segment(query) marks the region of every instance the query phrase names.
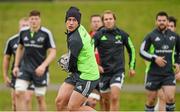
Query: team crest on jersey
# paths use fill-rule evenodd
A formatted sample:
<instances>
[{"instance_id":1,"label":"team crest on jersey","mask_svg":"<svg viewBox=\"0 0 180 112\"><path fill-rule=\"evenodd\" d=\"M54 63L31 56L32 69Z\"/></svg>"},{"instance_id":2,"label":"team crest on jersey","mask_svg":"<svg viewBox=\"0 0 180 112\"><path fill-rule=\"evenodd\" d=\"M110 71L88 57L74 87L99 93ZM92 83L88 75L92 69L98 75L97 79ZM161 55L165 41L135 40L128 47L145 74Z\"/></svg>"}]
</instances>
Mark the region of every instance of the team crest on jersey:
<instances>
[{"instance_id":1,"label":"team crest on jersey","mask_svg":"<svg viewBox=\"0 0 180 112\"><path fill-rule=\"evenodd\" d=\"M162 49L165 50L169 49L169 46L168 45L164 45L163 44Z\"/></svg>"},{"instance_id":2,"label":"team crest on jersey","mask_svg":"<svg viewBox=\"0 0 180 112\"><path fill-rule=\"evenodd\" d=\"M121 38L121 35L116 35L115 39L117 40L121 40L122 36Z\"/></svg>"},{"instance_id":3,"label":"team crest on jersey","mask_svg":"<svg viewBox=\"0 0 180 112\"><path fill-rule=\"evenodd\" d=\"M28 41L29 40L27 36L24 38L24 41Z\"/></svg>"},{"instance_id":4,"label":"team crest on jersey","mask_svg":"<svg viewBox=\"0 0 180 112\"><path fill-rule=\"evenodd\" d=\"M43 42L45 38L44 37L40 37L36 40L39 42Z\"/></svg>"},{"instance_id":5,"label":"team crest on jersey","mask_svg":"<svg viewBox=\"0 0 180 112\"><path fill-rule=\"evenodd\" d=\"M161 38L157 37L155 39L156 43L158 41L160 41L160 39Z\"/></svg>"},{"instance_id":6,"label":"team crest on jersey","mask_svg":"<svg viewBox=\"0 0 180 112\"><path fill-rule=\"evenodd\" d=\"M171 40L175 40L175 36L170 36L169 39Z\"/></svg>"}]
</instances>

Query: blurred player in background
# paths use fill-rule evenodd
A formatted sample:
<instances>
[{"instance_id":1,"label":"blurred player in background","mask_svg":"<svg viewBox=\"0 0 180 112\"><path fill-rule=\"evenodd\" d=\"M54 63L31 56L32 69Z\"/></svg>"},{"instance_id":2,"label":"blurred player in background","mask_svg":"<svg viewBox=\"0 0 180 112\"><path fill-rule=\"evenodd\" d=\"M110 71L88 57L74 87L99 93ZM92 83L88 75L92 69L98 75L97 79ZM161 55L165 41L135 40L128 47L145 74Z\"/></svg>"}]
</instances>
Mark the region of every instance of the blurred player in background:
<instances>
[{"instance_id":1,"label":"blurred player in background","mask_svg":"<svg viewBox=\"0 0 180 112\"><path fill-rule=\"evenodd\" d=\"M49 64L52 62L56 55L56 49L52 34L49 30L44 27L41 26L41 21L40 12L36 10L32 10L29 14L29 17L30 27L21 29L21 30L19 34L19 44L16 52L15 65L14 63L13 75L17 78L15 86L15 88L17 96L17 103L16 101L17 106L17 110L21 110L25 111L27 110L27 106L24 100L28 85L32 82L33 83L35 87L34 91L37 99L38 100L39 108L40 111L44 111L46 110L46 106L45 95L49 79L49 75L48 68ZM22 60L21 65L19 68L20 62L20 60ZM48 56L47 54L48 51Z\"/></svg>"},{"instance_id":2,"label":"blurred player in background","mask_svg":"<svg viewBox=\"0 0 180 112\"><path fill-rule=\"evenodd\" d=\"M154 107L157 96L158 90L162 88L163 91L166 97L166 111L174 111L175 107L175 96L176 86L175 73L179 73L179 67L180 61L178 57L180 49L180 37L174 32L167 28L168 26L168 15L166 12L162 11L157 13L156 18L156 27L152 32L147 35L141 45L140 50L140 55L146 60L150 62L148 66L147 67L147 75L145 85L147 98L145 106L145 110L148 111L154 111ZM175 58L174 55L176 51L177 56ZM175 66L175 72L174 69L173 69Z\"/></svg>"},{"instance_id":3,"label":"blurred player in background","mask_svg":"<svg viewBox=\"0 0 180 112\"><path fill-rule=\"evenodd\" d=\"M9 38L6 44L4 52L3 65L3 73L4 81L6 85L12 87L11 98L12 96L12 108L15 112L16 108L16 98L15 89L14 91L15 87L16 77L14 76L12 72L14 65L15 56L16 50L18 46L18 44L19 34L15 34L15 35ZM28 90L25 94L25 98L28 110L31 110L31 106L32 100L33 91L34 89L32 84L30 84L28 88ZM21 18L19 22L19 30L25 27L29 27L29 23L28 18L24 17L25 18ZM10 78L8 76L8 72L10 65L10 63L11 61L13 55L13 60L11 70L11 81Z\"/></svg>"},{"instance_id":4,"label":"blurred player in background","mask_svg":"<svg viewBox=\"0 0 180 112\"><path fill-rule=\"evenodd\" d=\"M158 99L157 103L155 107L155 110L161 111L165 111L166 109L166 100L165 95L162 89L161 88L158 92ZM175 17L171 16L169 16L168 19L168 29L169 29L174 32L176 32L176 27L177 19ZM176 80L180 80L180 73L177 73L176 76Z\"/></svg>"},{"instance_id":5,"label":"blurred player in background","mask_svg":"<svg viewBox=\"0 0 180 112\"><path fill-rule=\"evenodd\" d=\"M101 98L100 98L99 83L97 86L92 92L89 96L86 102L86 104L92 107L93 108L95 108L97 103L100 101L100 107L101 109L99 110L103 110L103 103ZM90 20L91 31L89 33L92 38L96 32L101 28L103 24L101 18L101 16L97 14L93 14L95 15L91 15ZM95 49L95 53L96 59L97 64L101 63L100 62L99 54L97 49Z\"/></svg>"},{"instance_id":6,"label":"blurred player in background","mask_svg":"<svg viewBox=\"0 0 180 112\"><path fill-rule=\"evenodd\" d=\"M107 112L110 108L111 111L118 111L119 109L119 99L121 88L123 84L124 78L125 66L124 47L126 47L129 55L129 75L134 77L135 73L135 50L129 35L125 32L117 27L116 24L116 18L115 14L112 11L108 10L103 13L102 19L104 27L99 30L94 36L95 44L95 48L97 48L99 53L100 59L100 66L102 67L100 83L100 90L101 94L105 101L104 102Z\"/></svg>"}]
</instances>

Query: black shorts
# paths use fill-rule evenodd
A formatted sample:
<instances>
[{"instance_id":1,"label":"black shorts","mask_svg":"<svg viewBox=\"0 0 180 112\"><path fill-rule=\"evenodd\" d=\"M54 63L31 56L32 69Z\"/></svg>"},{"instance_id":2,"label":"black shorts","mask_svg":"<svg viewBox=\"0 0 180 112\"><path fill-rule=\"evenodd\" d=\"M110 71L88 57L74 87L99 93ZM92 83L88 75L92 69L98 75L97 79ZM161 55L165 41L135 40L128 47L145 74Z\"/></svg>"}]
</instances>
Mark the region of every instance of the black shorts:
<instances>
[{"instance_id":1,"label":"black shorts","mask_svg":"<svg viewBox=\"0 0 180 112\"><path fill-rule=\"evenodd\" d=\"M101 74L100 83L99 82L100 91L101 93L108 92L110 90L110 86L114 85L112 84L117 84L119 87L120 89L123 84L124 80L124 71L119 71L115 73Z\"/></svg>"},{"instance_id":2,"label":"black shorts","mask_svg":"<svg viewBox=\"0 0 180 112\"><path fill-rule=\"evenodd\" d=\"M14 89L15 89L16 78L11 72L11 82L10 87ZM31 82L28 87L27 89L30 90L34 90L34 86L32 82Z\"/></svg>"},{"instance_id":3,"label":"black shorts","mask_svg":"<svg viewBox=\"0 0 180 112\"><path fill-rule=\"evenodd\" d=\"M98 84L99 83L99 79L97 80L95 80L93 81L80 79L79 74L77 73L72 73L74 74L70 74L65 80L65 82L70 84L76 87L73 89L78 92L83 95L83 96L88 97L89 95Z\"/></svg>"},{"instance_id":4,"label":"black shorts","mask_svg":"<svg viewBox=\"0 0 180 112\"><path fill-rule=\"evenodd\" d=\"M35 87L41 87L49 85L48 84L48 78L49 78L48 74L49 76L48 72L46 72L41 76L37 76L35 72L33 71L29 71L21 69L20 70L20 71L18 75L18 79L20 79L28 81L31 83L32 82L33 83Z\"/></svg>"},{"instance_id":5,"label":"black shorts","mask_svg":"<svg viewBox=\"0 0 180 112\"><path fill-rule=\"evenodd\" d=\"M168 85L175 86L176 84L175 75L174 74L162 75L149 74L146 76L145 87L148 91L149 90L155 91L159 89L163 86Z\"/></svg>"}]
</instances>

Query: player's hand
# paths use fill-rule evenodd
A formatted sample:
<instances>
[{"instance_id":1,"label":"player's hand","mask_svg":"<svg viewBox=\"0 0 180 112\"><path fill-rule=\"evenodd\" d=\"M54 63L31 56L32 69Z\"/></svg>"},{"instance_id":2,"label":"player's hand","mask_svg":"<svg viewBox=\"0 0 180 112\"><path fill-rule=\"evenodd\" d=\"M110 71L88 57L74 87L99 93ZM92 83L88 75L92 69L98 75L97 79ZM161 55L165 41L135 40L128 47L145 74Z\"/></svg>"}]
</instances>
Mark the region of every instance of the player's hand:
<instances>
[{"instance_id":1,"label":"player's hand","mask_svg":"<svg viewBox=\"0 0 180 112\"><path fill-rule=\"evenodd\" d=\"M166 65L167 62L164 58L166 57L162 57L158 56L159 57L156 57L155 61L158 66L163 67Z\"/></svg>"},{"instance_id":2,"label":"player's hand","mask_svg":"<svg viewBox=\"0 0 180 112\"><path fill-rule=\"evenodd\" d=\"M131 77L135 76L136 73L135 70L131 69L129 71L129 76Z\"/></svg>"},{"instance_id":3,"label":"player's hand","mask_svg":"<svg viewBox=\"0 0 180 112\"><path fill-rule=\"evenodd\" d=\"M11 82L8 76L7 75L4 79L4 81L5 85L9 87L11 83Z\"/></svg>"},{"instance_id":4,"label":"player's hand","mask_svg":"<svg viewBox=\"0 0 180 112\"><path fill-rule=\"evenodd\" d=\"M178 74L180 71L179 65L178 64L174 64L175 70L175 74Z\"/></svg>"},{"instance_id":5,"label":"player's hand","mask_svg":"<svg viewBox=\"0 0 180 112\"><path fill-rule=\"evenodd\" d=\"M98 65L98 68L100 73L104 73L104 70L102 66Z\"/></svg>"},{"instance_id":6,"label":"player's hand","mask_svg":"<svg viewBox=\"0 0 180 112\"><path fill-rule=\"evenodd\" d=\"M180 81L180 72L175 75L176 79L176 80Z\"/></svg>"},{"instance_id":7,"label":"player's hand","mask_svg":"<svg viewBox=\"0 0 180 112\"><path fill-rule=\"evenodd\" d=\"M19 72L19 67L14 67L13 70L13 74L16 78Z\"/></svg>"},{"instance_id":8,"label":"player's hand","mask_svg":"<svg viewBox=\"0 0 180 112\"><path fill-rule=\"evenodd\" d=\"M41 65L37 67L35 71L36 75L38 76L42 76L44 73L46 69L46 67L42 65Z\"/></svg>"}]
</instances>

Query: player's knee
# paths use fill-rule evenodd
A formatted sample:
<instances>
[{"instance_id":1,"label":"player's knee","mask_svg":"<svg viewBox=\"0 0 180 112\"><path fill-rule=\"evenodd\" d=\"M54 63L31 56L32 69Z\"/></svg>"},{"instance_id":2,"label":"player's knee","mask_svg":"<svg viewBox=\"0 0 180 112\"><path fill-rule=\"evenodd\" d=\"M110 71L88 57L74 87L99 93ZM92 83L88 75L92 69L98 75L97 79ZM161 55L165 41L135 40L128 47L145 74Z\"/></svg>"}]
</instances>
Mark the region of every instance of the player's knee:
<instances>
[{"instance_id":1,"label":"player's knee","mask_svg":"<svg viewBox=\"0 0 180 112\"><path fill-rule=\"evenodd\" d=\"M16 91L15 93L15 97L18 98L20 98L24 96L25 92L23 91Z\"/></svg>"},{"instance_id":2,"label":"player's knee","mask_svg":"<svg viewBox=\"0 0 180 112\"><path fill-rule=\"evenodd\" d=\"M147 104L150 105L154 105L156 100L156 98L152 97L148 99Z\"/></svg>"},{"instance_id":3,"label":"player's knee","mask_svg":"<svg viewBox=\"0 0 180 112\"><path fill-rule=\"evenodd\" d=\"M26 103L27 105L31 103L31 98L26 98Z\"/></svg>"},{"instance_id":4,"label":"player's knee","mask_svg":"<svg viewBox=\"0 0 180 112\"><path fill-rule=\"evenodd\" d=\"M173 96L168 96L167 99L168 104L169 103L173 103L175 99L174 98Z\"/></svg>"},{"instance_id":5,"label":"player's knee","mask_svg":"<svg viewBox=\"0 0 180 112\"><path fill-rule=\"evenodd\" d=\"M63 97L59 96L60 97L56 97L55 101L56 107L59 107L57 108L63 107L65 101Z\"/></svg>"},{"instance_id":6,"label":"player's knee","mask_svg":"<svg viewBox=\"0 0 180 112\"><path fill-rule=\"evenodd\" d=\"M119 100L118 101L119 97L118 95L112 95L111 97L111 101L114 102L120 101Z\"/></svg>"},{"instance_id":7,"label":"player's knee","mask_svg":"<svg viewBox=\"0 0 180 112\"><path fill-rule=\"evenodd\" d=\"M79 108L74 105L75 104L69 103L67 108L68 108L69 111L75 111Z\"/></svg>"},{"instance_id":8,"label":"player's knee","mask_svg":"<svg viewBox=\"0 0 180 112\"><path fill-rule=\"evenodd\" d=\"M43 96L37 96L36 99L37 97L38 104L44 104L45 100Z\"/></svg>"}]
</instances>

